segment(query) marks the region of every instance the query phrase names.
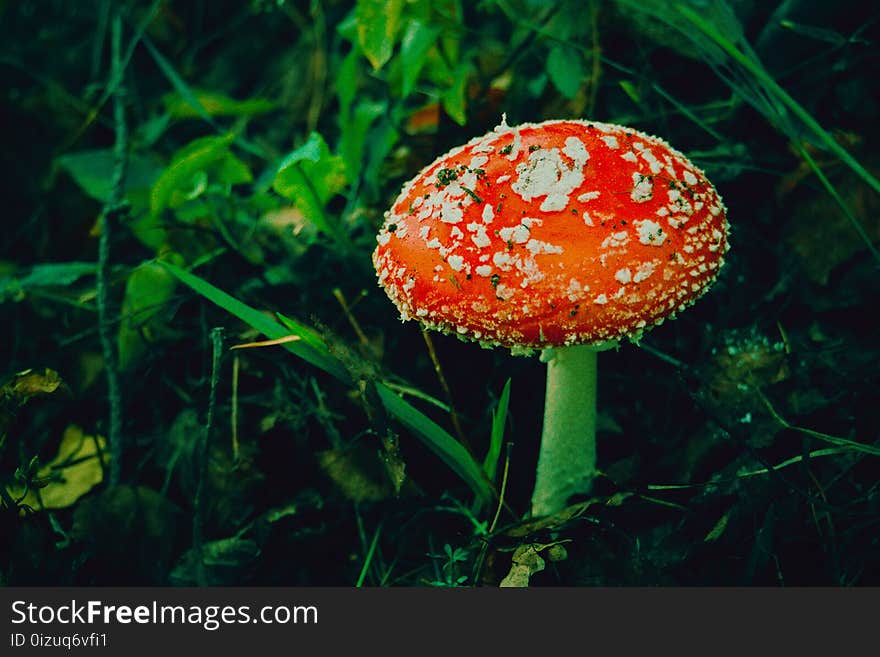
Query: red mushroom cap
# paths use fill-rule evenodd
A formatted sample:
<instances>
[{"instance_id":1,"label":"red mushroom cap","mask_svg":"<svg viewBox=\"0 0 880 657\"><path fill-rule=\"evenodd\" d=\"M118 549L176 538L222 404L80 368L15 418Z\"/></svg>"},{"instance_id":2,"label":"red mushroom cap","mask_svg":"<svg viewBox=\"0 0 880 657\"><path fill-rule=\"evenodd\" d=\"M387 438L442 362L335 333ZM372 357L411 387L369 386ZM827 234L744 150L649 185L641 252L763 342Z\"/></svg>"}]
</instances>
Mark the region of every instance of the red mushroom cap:
<instances>
[{"instance_id":1,"label":"red mushroom cap","mask_svg":"<svg viewBox=\"0 0 880 657\"><path fill-rule=\"evenodd\" d=\"M700 169L662 140L622 126L573 120L557 120L509 127L504 122L493 131L441 156L408 182L386 216L373 257L379 281L405 320L415 318L427 326L492 345L534 348L609 341L625 337L636 340L645 329L658 324L702 295L716 278L728 246L726 210L718 194Z\"/></svg>"}]
</instances>

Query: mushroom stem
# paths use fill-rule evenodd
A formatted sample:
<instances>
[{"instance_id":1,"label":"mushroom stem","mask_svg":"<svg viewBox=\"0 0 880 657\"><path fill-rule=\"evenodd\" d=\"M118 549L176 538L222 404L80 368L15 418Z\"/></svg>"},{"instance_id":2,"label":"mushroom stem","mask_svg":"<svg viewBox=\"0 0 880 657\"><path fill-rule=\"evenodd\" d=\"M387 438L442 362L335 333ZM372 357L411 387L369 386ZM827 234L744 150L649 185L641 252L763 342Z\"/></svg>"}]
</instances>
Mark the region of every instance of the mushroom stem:
<instances>
[{"instance_id":1,"label":"mushroom stem","mask_svg":"<svg viewBox=\"0 0 880 657\"><path fill-rule=\"evenodd\" d=\"M570 496L589 492L596 468L596 417L597 353L600 349L593 345L586 344L545 350L541 359L547 362L547 378L543 430L538 461L536 480L531 502L531 515L535 517L552 514L564 508Z\"/></svg>"}]
</instances>

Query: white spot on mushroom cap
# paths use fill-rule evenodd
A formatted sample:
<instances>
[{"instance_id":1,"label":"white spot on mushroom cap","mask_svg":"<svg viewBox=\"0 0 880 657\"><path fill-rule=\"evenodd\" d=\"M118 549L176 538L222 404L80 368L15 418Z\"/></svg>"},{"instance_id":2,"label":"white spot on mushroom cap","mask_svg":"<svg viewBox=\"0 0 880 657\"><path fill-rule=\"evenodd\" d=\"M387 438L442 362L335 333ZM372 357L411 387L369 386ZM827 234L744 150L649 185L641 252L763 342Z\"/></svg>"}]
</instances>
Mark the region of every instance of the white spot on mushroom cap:
<instances>
[{"instance_id":1,"label":"white spot on mushroom cap","mask_svg":"<svg viewBox=\"0 0 880 657\"><path fill-rule=\"evenodd\" d=\"M610 235L603 240L601 247L602 249L615 248L623 246L629 241L629 234L625 231L619 231Z\"/></svg>"},{"instance_id":2,"label":"white spot on mushroom cap","mask_svg":"<svg viewBox=\"0 0 880 657\"><path fill-rule=\"evenodd\" d=\"M466 226L470 232L474 233L471 237L472 242L479 248L487 247L492 243L486 231L486 227L482 224L476 223L471 223Z\"/></svg>"},{"instance_id":3,"label":"white spot on mushroom cap","mask_svg":"<svg viewBox=\"0 0 880 657\"><path fill-rule=\"evenodd\" d=\"M651 199L653 195L653 181L651 177L637 172L632 173L633 187L630 197L633 201L639 203L645 202Z\"/></svg>"},{"instance_id":4,"label":"white spot on mushroom cap","mask_svg":"<svg viewBox=\"0 0 880 657\"><path fill-rule=\"evenodd\" d=\"M647 245L658 246L662 245L669 235L662 229L660 224L650 219L633 221L638 233L640 243Z\"/></svg>"},{"instance_id":5,"label":"white spot on mushroom cap","mask_svg":"<svg viewBox=\"0 0 880 657\"><path fill-rule=\"evenodd\" d=\"M529 239L530 232L527 226L521 224L513 227L507 227L500 229L499 234L500 238L506 242L512 242L518 244L526 243Z\"/></svg>"},{"instance_id":6,"label":"white spot on mushroom cap","mask_svg":"<svg viewBox=\"0 0 880 657\"><path fill-rule=\"evenodd\" d=\"M511 187L524 201L530 201L534 198L544 196L540 209L546 212L563 210L568 203L570 194L584 181L582 169L583 165L576 165L571 169L563 160L557 148L536 150L530 154L528 161L517 165L516 169L518 177Z\"/></svg>"},{"instance_id":7,"label":"white spot on mushroom cap","mask_svg":"<svg viewBox=\"0 0 880 657\"><path fill-rule=\"evenodd\" d=\"M533 255L542 254L559 254L563 253L563 248L559 246L554 245L534 239L529 239L525 246Z\"/></svg>"},{"instance_id":8,"label":"white spot on mushroom cap","mask_svg":"<svg viewBox=\"0 0 880 657\"><path fill-rule=\"evenodd\" d=\"M638 283L650 277L654 273L656 264L652 261L647 262L643 262L638 265L636 272L633 277L633 282Z\"/></svg>"},{"instance_id":9,"label":"white spot on mushroom cap","mask_svg":"<svg viewBox=\"0 0 880 657\"><path fill-rule=\"evenodd\" d=\"M575 137L570 136L566 138L565 144L562 151L565 155L571 159L576 167L582 168L589 159L590 156L583 141Z\"/></svg>"},{"instance_id":10,"label":"white spot on mushroom cap","mask_svg":"<svg viewBox=\"0 0 880 657\"><path fill-rule=\"evenodd\" d=\"M625 268L618 270L615 274L615 279L622 284L628 284L632 279L632 275L630 269Z\"/></svg>"}]
</instances>

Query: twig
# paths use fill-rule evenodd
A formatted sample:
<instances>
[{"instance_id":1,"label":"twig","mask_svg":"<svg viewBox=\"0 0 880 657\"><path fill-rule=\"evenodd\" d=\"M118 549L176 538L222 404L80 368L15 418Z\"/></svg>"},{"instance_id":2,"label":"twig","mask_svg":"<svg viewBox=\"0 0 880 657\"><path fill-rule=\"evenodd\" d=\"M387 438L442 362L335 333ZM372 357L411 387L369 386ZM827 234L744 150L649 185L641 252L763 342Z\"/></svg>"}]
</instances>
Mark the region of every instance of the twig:
<instances>
[{"instance_id":1,"label":"twig","mask_svg":"<svg viewBox=\"0 0 880 657\"><path fill-rule=\"evenodd\" d=\"M121 428L121 397L116 355L112 337L108 288L112 223L127 211L124 201L124 184L128 164L127 147L127 127L125 113L125 87L123 81L123 67L120 52L122 25L121 9L117 6L113 15L111 33L111 75L109 84L113 87L113 109L115 130L114 167L110 191L99 220L100 232L96 284L99 333L108 385L109 423L107 438L110 456L110 486L116 486L120 480L123 456Z\"/></svg>"},{"instance_id":2,"label":"twig","mask_svg":"<svg viewBox=\"0 0 880 657\"><path fill-rule=\"evenodd\" d=\"M199 586L207 586L207 579L204 566L203 550L204 542L204 530L206 515L204 500L206 481L208 476L209 444L209 437L213 424L216 402L216 390L219 379L220 361L222 353L223 329L215 326L210 332L212 347L212 362L208 406L206 419L202 437L197 448L196 464L198 469L198 477L194 500L193 535L193 545L196 556L196 581Z\"/></svg>"},{"instance_id":3,"label":"twig","mask_svg":"<svg viewBox=\"0 0 880 657\"><path fill-rule=\"evenodd\" d=\"M426 329L422 328L421 333L426 344L429 355L439 382L449 405L450 409L449 413L453 428L460 443L473 455L474 452L461 426L458 414L455 407L451 390L445 377L431 337L429 333Z\"/></svg>"}]
</instances>

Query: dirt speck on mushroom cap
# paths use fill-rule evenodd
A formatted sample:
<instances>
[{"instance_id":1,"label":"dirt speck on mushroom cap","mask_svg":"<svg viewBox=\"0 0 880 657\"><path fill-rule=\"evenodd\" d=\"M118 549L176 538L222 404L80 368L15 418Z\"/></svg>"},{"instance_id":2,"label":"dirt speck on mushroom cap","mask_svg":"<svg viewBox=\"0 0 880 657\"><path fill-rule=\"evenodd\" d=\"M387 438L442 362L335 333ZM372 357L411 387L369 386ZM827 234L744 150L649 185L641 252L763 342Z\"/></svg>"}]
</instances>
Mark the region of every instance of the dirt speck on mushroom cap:
<instances>
[{"instance_id":1,"label":"dirt speck on mushroom cap","mask_svg":"<svg viewBox=\"0 0 880 657\"><path fill-rule=\"evenodd\" d=\"M662 140L623 126L570 119L511 127L504 124L437 159L407 183L387 214L372 257L380 283L405 319L416 319L431 327L488 344L536 348L613 340L625 337L633 339L701 296L716 278L729 244L726 210L718 194L700 169Z\"/></svg>"}]
</instances>

